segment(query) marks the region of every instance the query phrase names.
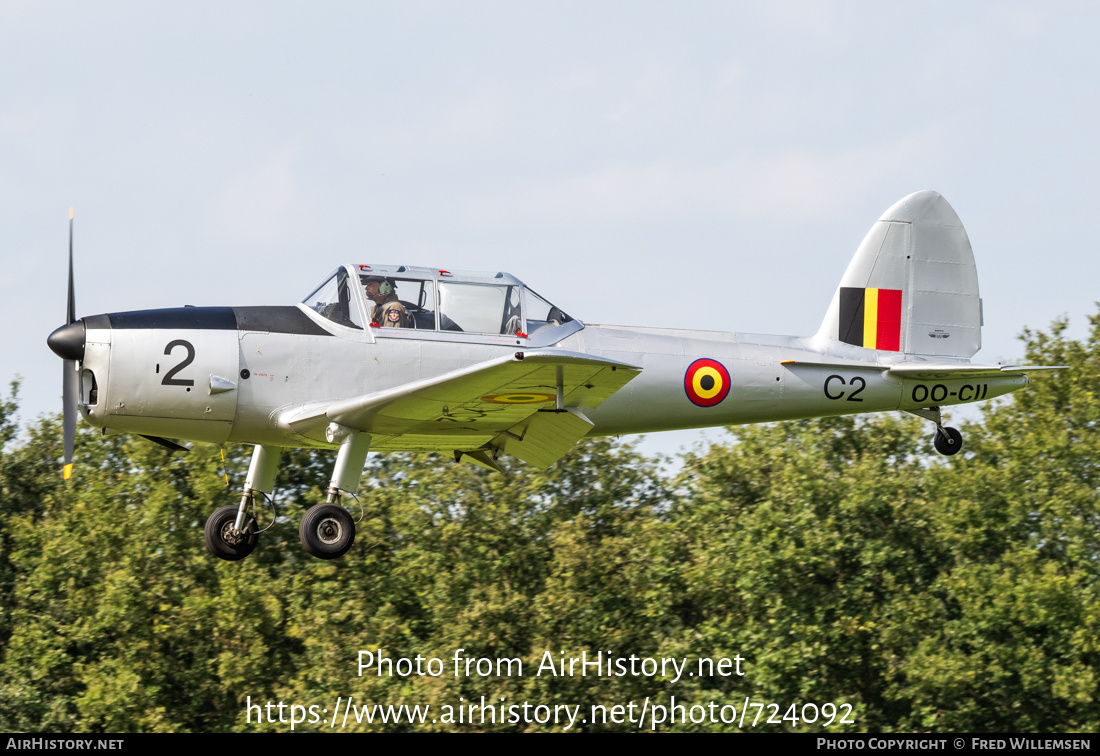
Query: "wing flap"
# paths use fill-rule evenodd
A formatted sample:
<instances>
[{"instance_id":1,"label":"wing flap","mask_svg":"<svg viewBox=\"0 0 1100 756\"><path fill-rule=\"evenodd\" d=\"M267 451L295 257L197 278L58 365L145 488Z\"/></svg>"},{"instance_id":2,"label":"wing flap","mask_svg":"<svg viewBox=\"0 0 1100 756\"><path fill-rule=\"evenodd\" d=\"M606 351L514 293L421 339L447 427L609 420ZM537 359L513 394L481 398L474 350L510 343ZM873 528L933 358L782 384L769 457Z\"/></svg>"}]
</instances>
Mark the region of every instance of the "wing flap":
<instances>
[{"instance_id":1,"label":"wing flap","mask_svg":"<svg viewBox=\"0 0 1100 756\"><path fill-rule=\"evenodd\" d=\"M493 440L493 445L539 469L546 469L567 453L578 440L585 436L594 424L575 409L560 410L545 410L537 411Z\"/></svg>"}]
</instances>

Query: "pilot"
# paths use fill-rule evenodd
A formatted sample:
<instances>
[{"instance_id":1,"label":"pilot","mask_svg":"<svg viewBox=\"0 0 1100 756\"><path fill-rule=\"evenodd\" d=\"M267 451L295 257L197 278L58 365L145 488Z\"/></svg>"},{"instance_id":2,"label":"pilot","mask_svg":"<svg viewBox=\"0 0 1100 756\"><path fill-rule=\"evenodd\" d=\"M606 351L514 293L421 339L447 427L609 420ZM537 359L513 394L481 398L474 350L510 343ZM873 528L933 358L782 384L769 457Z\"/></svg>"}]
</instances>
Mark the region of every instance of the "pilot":
<instances>
[{"instance_id":1,"label":"pilot","mask_svg":"<svg viewBox=\"0 0 1100 756\"><path fill-rule=\"evenodd\" d=\"M371 314L371 321L379 327L394 327L407 328L412 327L412 320L404 305L399 301L396 292L396 286L392 279L376 276L372 276L362 279L367 298L375 302Z\"/></svg>"}]
</instances>

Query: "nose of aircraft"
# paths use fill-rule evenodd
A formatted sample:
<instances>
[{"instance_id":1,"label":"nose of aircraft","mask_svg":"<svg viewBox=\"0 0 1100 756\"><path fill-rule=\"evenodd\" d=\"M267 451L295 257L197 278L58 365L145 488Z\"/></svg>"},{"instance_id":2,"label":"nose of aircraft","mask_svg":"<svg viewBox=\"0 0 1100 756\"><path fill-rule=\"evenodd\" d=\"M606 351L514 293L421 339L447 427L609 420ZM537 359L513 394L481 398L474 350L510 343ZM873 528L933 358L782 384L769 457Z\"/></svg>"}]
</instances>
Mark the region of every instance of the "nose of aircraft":
<instances>
[{"instance_id":1,"label":"nose of aircraft","mask_svg":"<svg viewBox=\"0 0 1100 756\"><path fill-rule=\"evenodd\" d=\"M53 331L46 340L50 349L60 357L67 360L82 361L84 357L86 333L85 325L82 319L60 327Z\"/></svg>"}]
</instances>

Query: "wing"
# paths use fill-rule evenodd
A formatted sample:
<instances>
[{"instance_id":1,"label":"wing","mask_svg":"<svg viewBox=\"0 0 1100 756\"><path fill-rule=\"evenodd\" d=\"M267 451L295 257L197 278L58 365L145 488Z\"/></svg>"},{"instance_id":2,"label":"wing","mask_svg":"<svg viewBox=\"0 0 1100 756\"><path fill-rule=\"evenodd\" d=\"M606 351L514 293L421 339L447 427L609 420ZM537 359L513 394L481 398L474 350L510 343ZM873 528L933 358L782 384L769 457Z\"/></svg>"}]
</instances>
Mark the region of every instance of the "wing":
<instances>
[{"instance_id":1,"label":"wing","mask_svg":"<svg viewBox=\"0 0 1100 756\"><path fill-rule=\"evenodd\" d=\"M372 434L372 449L446 451L504 450L535 465L546 468L560 457L593 426L583 415L583 409L597 406L642 371L629 363L560 350L535 350L512 354L429 379L354 398L293 409L280 415L280 425L308 438L332 422Z\"/></svg>"}]
</instances>

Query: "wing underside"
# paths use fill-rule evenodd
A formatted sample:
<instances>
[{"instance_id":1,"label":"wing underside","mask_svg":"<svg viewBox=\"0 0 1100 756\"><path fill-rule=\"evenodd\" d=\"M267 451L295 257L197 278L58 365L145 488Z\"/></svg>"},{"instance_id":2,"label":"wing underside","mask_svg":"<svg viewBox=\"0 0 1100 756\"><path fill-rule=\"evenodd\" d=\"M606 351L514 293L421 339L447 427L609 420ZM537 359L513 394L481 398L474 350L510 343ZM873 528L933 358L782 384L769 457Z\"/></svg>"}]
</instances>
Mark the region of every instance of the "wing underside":
<instances>
[{"instance_id":1,"label":"wing underside","mask_svg":"<svg viewBox=\"0 0 1100 756\"><path fill-rule=\"evenodd\" d=\"M539 467L548 467L591 429L592 424L583 414L585 408L596 407L640 373L640 368L622 362L559 350L543 350L512 354L427 380L346 400L296 408L281 414L279 425L307 439L319 441L330 423L372 434L372 451L395 450L453 452L488 452L491 459L502 450Z\"/></svg>"}]
</instances>

